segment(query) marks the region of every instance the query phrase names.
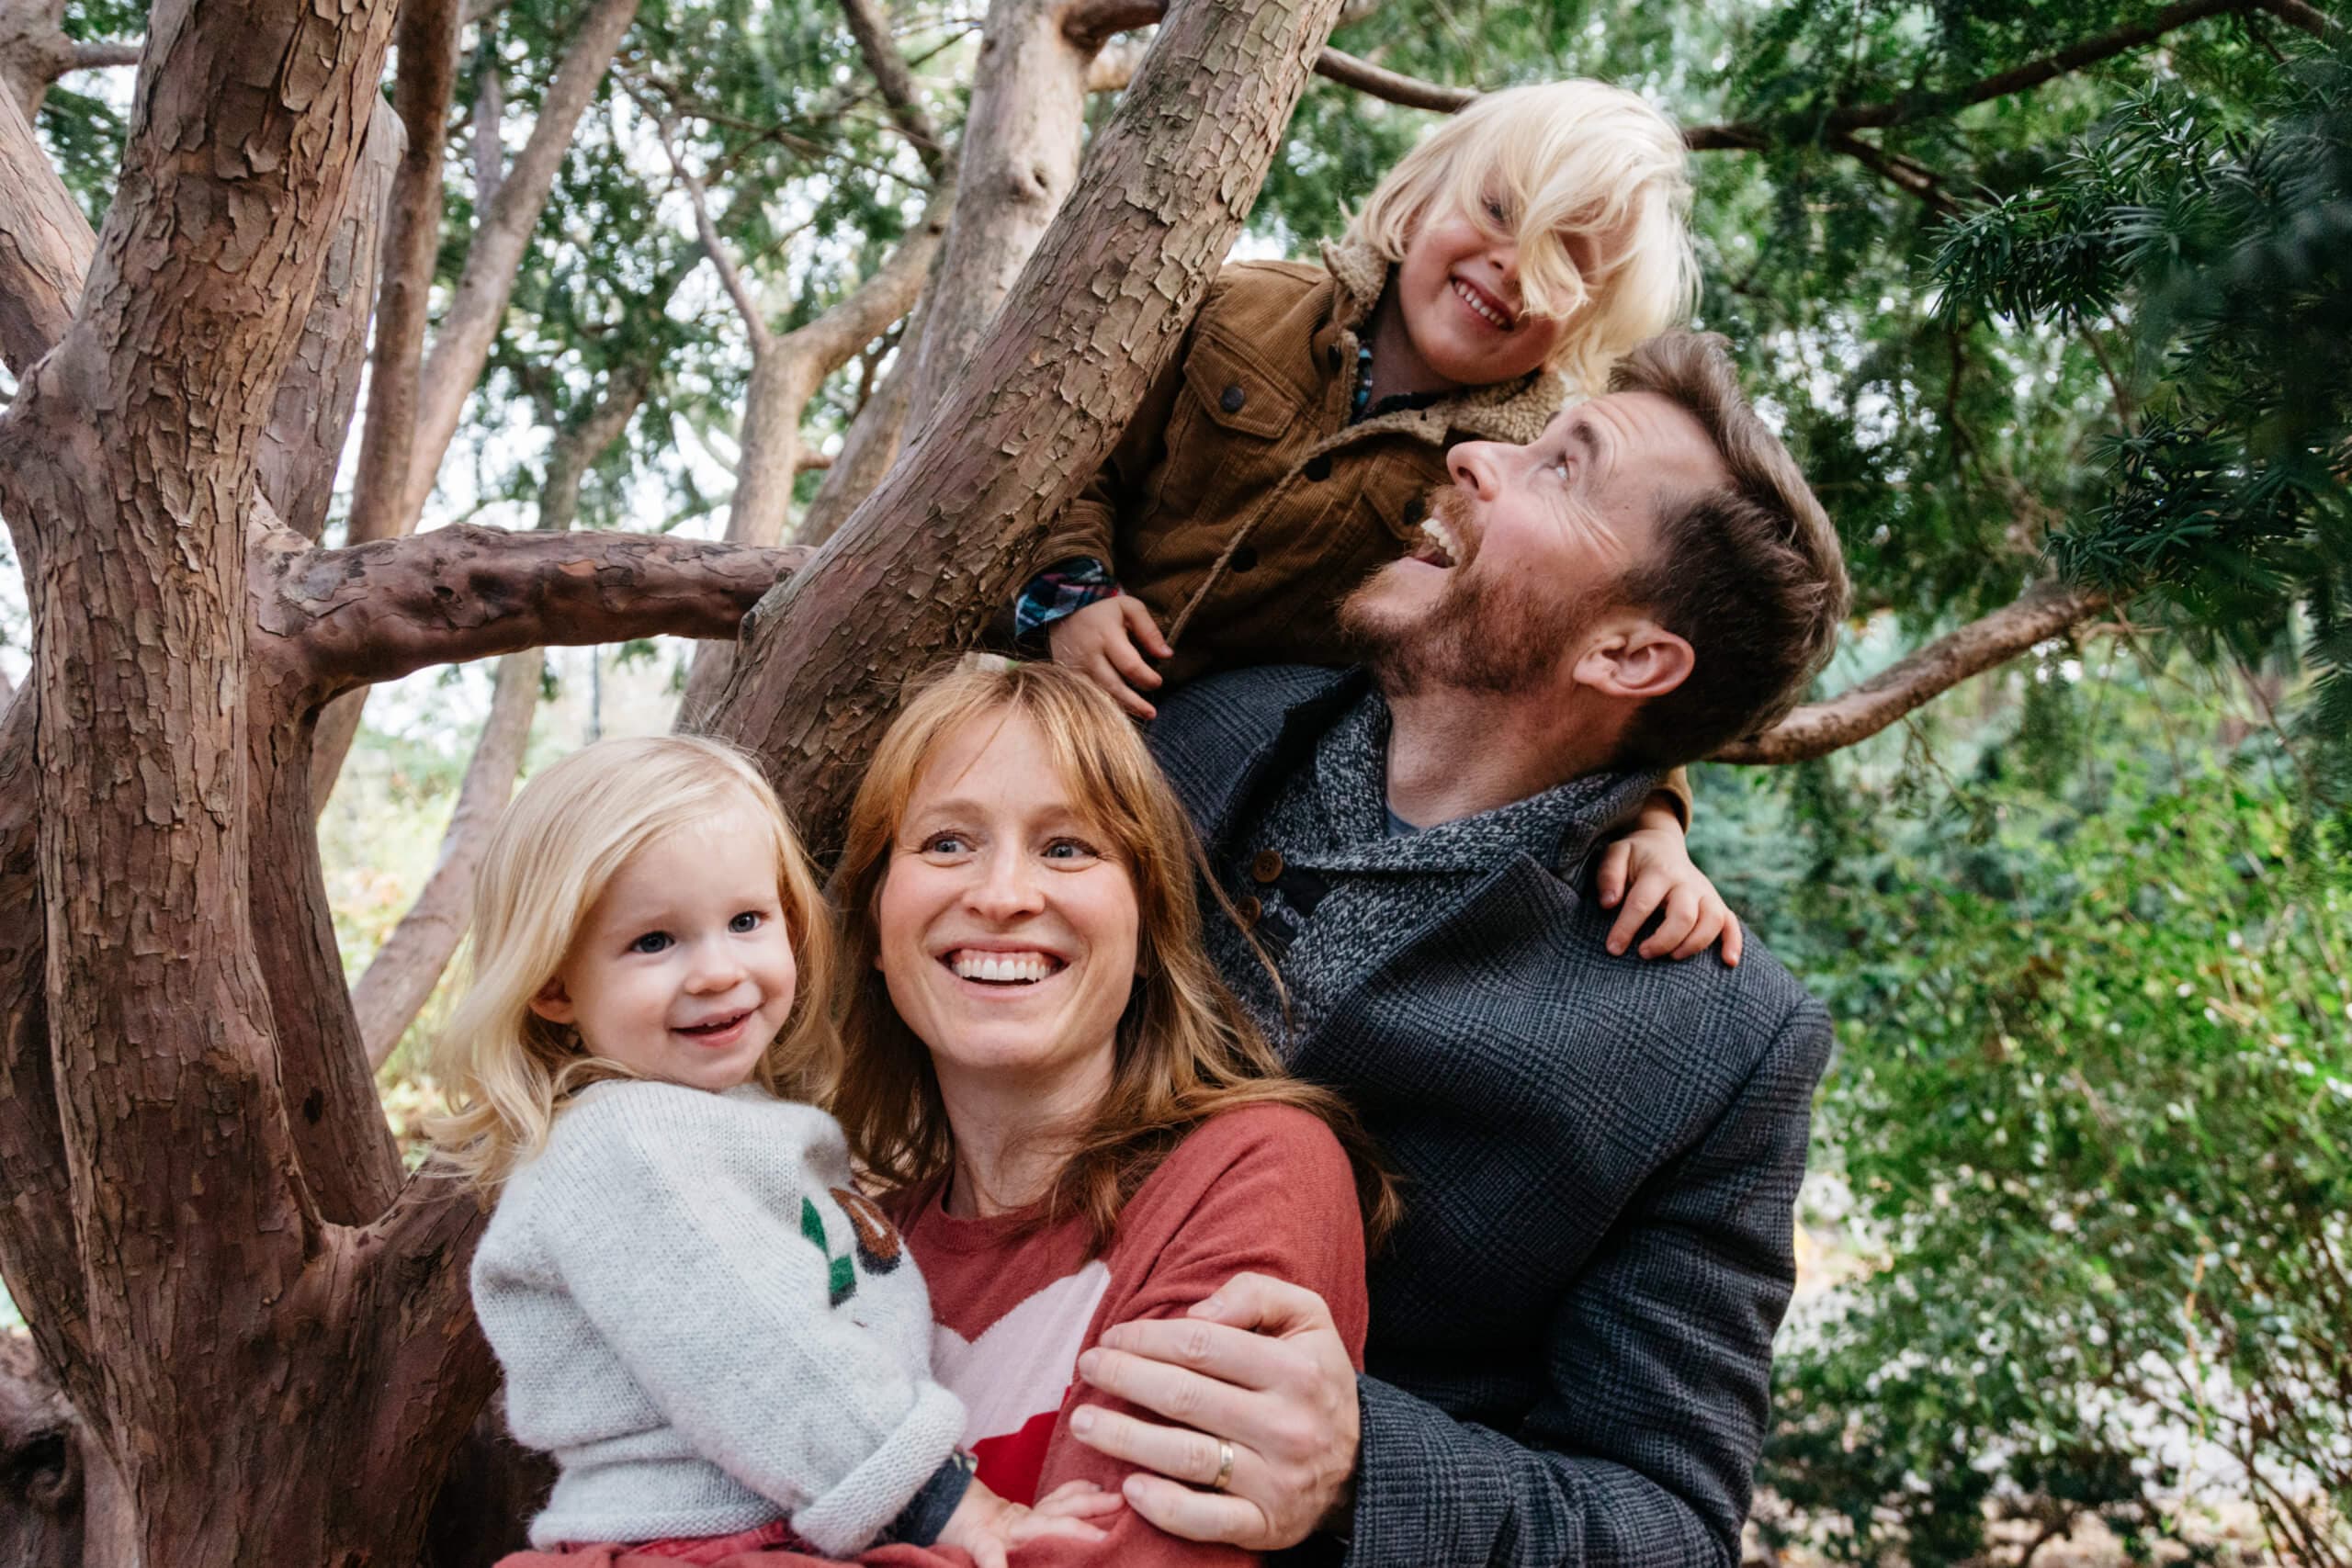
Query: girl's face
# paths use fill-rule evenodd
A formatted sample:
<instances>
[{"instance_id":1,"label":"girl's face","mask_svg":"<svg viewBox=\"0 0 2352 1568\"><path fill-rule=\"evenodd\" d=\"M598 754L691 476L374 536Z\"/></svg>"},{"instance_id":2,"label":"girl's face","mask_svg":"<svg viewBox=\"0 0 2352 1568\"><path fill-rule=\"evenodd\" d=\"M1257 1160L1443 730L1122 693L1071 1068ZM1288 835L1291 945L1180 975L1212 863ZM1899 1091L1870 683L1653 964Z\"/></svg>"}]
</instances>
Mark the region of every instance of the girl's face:
<instances>
[{"instance_id":1,"label":"girl's face","mask_svg":"<svg viewBox=\"0 0 2352 1568\"><path fill-rule=\"evenodd\" d=\"M1396 305L1412 347L1433 376L1455 387L1476 387L1510 381L1545 365L1568 323L1561 319L1524 317L1516 240L1498 236L1505 214L1491 208L1486 223L1464 212L1449 208L1429 214L1408 243L1396 275ZM1588 274L1600 258L1600 244L1594 236L1579 231L1562 236L1572 259Z\"/></svg>"},{"instance_id":2,"label":"girl's face","mask_svg":"<svg viewBox=\"0 0 2352 1568\"><path fill-rule=\"evenodd\" d=\"M1018 1083L1071 1104L1107 1088L1114 1054L1114 1032L1136 975L1139 916L1133 879L1074 799L1034 723L1018 714L980 715L949 735L921 774L899 823L876 907L877 962L899 1016L931 1051L944 1088Z\"/></svg>"},{"instance_id":3,"label":"girl's face","mask_svg":"<svg viewBox=\"0 0 2352 1568\"><path fill-rule=\"evenodd\" d=\"M740 806L647 844L611 880L583 922L560 971L530 1004L535 1014L575 1028L590 1055L624 1065L647 1077L717 1092L744 1083L789 1017L798 977L771 853L745 854L746 845L768 845L774 830L751 807Z\"/></svg>"}]
</instances>

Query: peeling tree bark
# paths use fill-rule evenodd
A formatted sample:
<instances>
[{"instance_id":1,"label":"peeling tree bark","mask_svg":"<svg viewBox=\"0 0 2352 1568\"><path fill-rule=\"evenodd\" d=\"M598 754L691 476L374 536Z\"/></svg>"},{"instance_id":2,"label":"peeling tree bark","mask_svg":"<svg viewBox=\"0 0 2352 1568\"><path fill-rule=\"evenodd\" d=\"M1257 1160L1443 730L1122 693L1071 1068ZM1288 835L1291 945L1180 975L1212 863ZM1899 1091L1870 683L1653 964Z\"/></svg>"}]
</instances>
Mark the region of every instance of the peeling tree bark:
<instances>
[{"instance_id":1,"label":"peeling tree bark","mask_svg":"<svg viewBox=\"0 0 2352 1568\"><path fill-rule=\"evenodd\" d=\"M0 357L21 380L66 333L94 253L96 239L36 138L28 118L7 93L0 91Z\"/></svg>"},{"instance_id":2,"label":"peeling tree bark","mask_svg":"<svg viewBox=\"0 0 2352 1568\"><path fill-rule=\"evenodd\" d=\"M714 728L768 757L814 845L830 849L857 768L897 708L891 684L929 659L965 649L1014 581L1050 519L1097 468L1176 344L1250 207L1339 0L1264 1L1246 7L1188 0L1172 10L1142 74L1098 138L1089 167L933 424L810 567L764 598L745 633L744 654Z\"/></svg>"}]
</instances>

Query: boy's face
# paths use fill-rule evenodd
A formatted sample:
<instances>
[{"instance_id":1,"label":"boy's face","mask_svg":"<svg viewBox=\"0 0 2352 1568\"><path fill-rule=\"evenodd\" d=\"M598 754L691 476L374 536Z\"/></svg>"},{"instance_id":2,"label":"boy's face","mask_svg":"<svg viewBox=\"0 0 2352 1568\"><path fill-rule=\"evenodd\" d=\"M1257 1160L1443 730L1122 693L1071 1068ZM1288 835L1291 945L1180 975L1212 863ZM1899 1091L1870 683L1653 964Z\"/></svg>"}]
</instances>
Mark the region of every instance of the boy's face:
<instances>
[{"instance_id":1,"label":"boy's face","mask_svg":"<svg viewBox=\"0 0 2352 1568\"><path fill-rule=\"evenodd\" d=\"M1430 212L1408 243L1396 273L1397 307L1412 345L1431 372L1455 386L1476 387L1512 380L1544 366L1567 325L1562 319L1524 316L1516 240L1497 236L1500 220L1482 223L1466 213L1449 208ZM1571 257L1588 271L1598 257L1589 235L1567 236Z\"/></svg>"}]
</instances>

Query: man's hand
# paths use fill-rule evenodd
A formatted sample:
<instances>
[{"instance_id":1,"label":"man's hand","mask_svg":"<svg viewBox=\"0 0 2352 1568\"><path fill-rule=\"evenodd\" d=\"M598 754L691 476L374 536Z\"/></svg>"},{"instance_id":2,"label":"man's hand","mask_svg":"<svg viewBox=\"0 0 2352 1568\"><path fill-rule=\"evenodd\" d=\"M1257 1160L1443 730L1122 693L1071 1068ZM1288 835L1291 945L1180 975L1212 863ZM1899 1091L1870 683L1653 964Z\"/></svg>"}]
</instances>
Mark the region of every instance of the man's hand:
<instances>
[{"instance_id":1,"label":"man's hand","mask_svg":"<svg viewBox=\"0 0 2352 1568\"><path fill-rule=\"evenodd\" d=\"M1135 1511L1170 1535L1265 1551L1295 1545L1347 1501L1361 1438L1356 1379L1347 1349L1324 1301L1309 1290L1265 1276L1244 1272L1193 1308L1187 1318L1142 1320L1114 1325L1079 1361L1080 1375L1096 1388L1184 1425L1170 1427L1088 1404L1072 1413L1071 1430L1083 1443L1158 1473L1130 1475L1122 1491ZM1231 1444L1231 1472L1222 1491L1211 1490L1224 1460L1220 1441Z\"/></svg>"},{"instance_id":2,"label":"man's hand","mask_svg":"<svg viewBox=\"0 0 2352 1568\"><path fill-rule=\"evenodd\" d=\"M1053 662L1079 671L1113 695L1127 712L1143 720L1154 717L1156 711L1141 694L1159 688L1164 678L1146 661L1145 654L1165 659L1173 652L1141 601L1125 593L1097 601L1053 623L1046 630Z\"/></svg>"},{"instance_id":3,"label":"man's hand","mask_svg":"<svg viewBox=\"0 0 2352 1568\"><path fill-rule=\"evenodd\" d=\"M1597 892L1601 908L1621 910L1606 940L1610 953L1622 954L1643 926L1663 908L1657 928L1639 947L1640 957L1684 959L1702 952L1721 937L1724 963L1736 967L1743 947L1742 927L1713 886L1690 860L1679 818L1670 807L1653 805L1643 809L1637 828L1609 844L1599 868Z\"/></svg>"}]
</instances>

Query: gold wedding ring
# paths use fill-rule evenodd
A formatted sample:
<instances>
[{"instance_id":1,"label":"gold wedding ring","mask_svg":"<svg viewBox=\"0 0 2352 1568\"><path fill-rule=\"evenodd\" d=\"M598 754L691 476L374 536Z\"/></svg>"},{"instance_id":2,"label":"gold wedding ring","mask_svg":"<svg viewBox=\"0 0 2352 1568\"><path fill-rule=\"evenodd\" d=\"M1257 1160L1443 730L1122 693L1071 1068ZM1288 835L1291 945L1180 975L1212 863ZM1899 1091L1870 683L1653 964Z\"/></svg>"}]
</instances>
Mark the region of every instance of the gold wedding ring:
<instances>
[{"instance_id":1,"label":"gold wedding ring","mask_svg":"<svg viewBox=\"0 0 2352 1568\"><path fill-rule=\"evenodd\" d=\"M1235 1461L1235 1454L1232 1443L1228 1440L1219 1439L1219 1450L1220 1463L1216 1474L1209 1483L1211 1489L1221 1493L1227 1490L1232 1479Z\"/></svg>"}]
</instances>

